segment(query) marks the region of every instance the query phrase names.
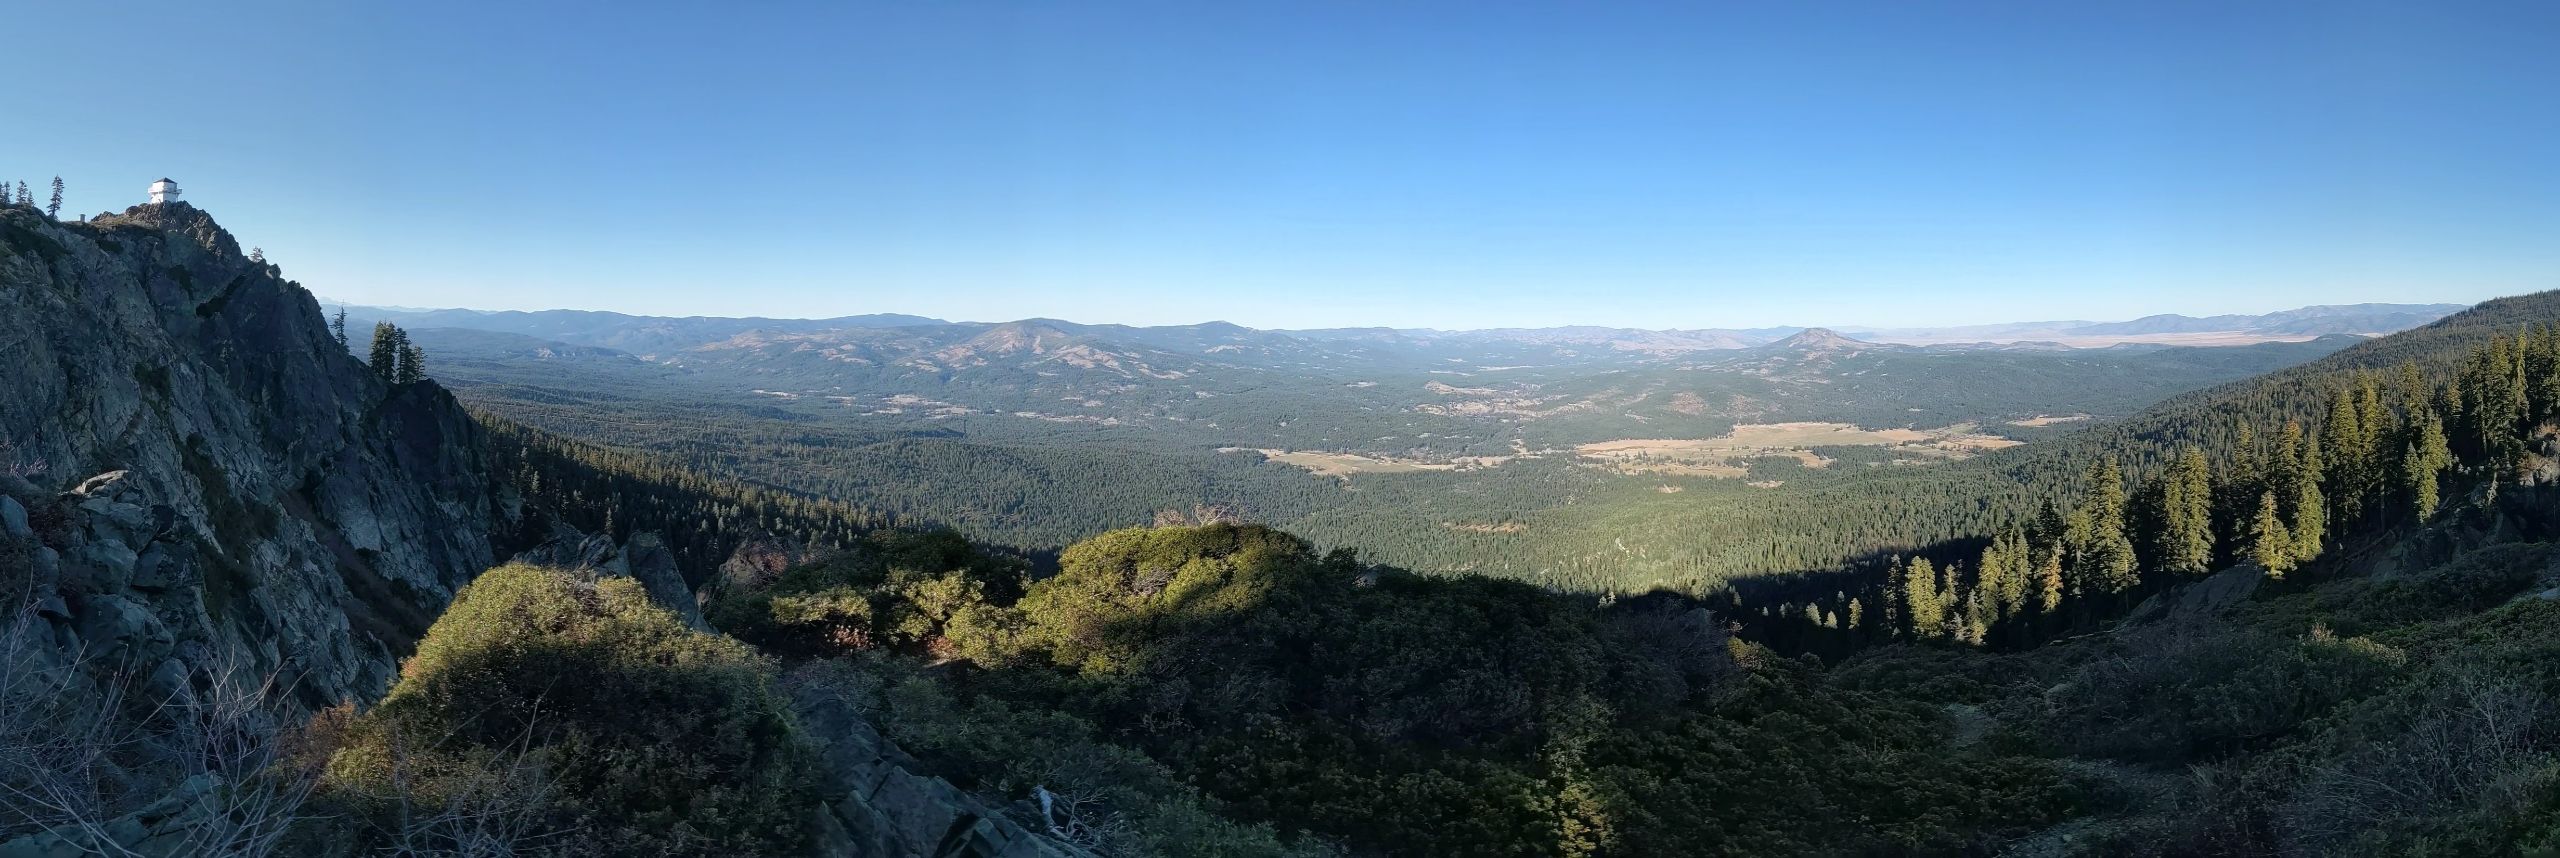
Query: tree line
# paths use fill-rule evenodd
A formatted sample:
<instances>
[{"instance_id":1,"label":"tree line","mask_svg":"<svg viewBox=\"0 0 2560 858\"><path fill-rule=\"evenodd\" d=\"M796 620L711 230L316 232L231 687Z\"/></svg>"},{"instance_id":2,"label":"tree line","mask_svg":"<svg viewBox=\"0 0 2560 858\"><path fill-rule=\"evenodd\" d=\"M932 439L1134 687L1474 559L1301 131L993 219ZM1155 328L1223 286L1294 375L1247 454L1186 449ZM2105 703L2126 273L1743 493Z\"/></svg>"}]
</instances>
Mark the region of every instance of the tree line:
<instances>
[{"instance_id":1,"label":"tree line","mask_svg":"<svg viewBox=\"0 0 2560 858\"><path fill-rule=\"evenodd\" d=\"M890 516L839 502L711 476L654 456L598 446L533 429L484 412L474 412L488 437L494 470L530 509L588 533L625 539L638 530L660 533L688 582L700 584L743 543L751 539L776 539L813 549L847 547L870 531L895 525ZM529 538L547 535L546 522L528 521Z\"/></svg>"},{"instance_id":2,"label":"tree line","mask_svg":"<svg viewBox=\"0 0 2560 858\"><path fill-rule=\"evenodd\" d=\"M10 182L0 180L0 205L13 205L34 208L38 205L37 198L29 184L23 180L14 182L14 194ZM55 175L50 183L51 195L43 210L47 217L57 221L64 202L65 184L61 177Z\"/></svg>"},{"instance_id":3,"label":"tree line","mask_svg":"<svg viewBox=\"0 0 2560 858\"><path fill-rule=\"evenodd\" d=\"M1901 640L2021 647L2081 630L2116 615L2159 586L2246 564L2278 580L2353 539L2430 519L2451 487L2497 484L2518 475L2535 428L2560 416L2560 328L2541 326L2498 335L2466 353L2443 383L2429 384L2414 361L2387 372L2356 369L2331 382L2324 416L2315 421L2288 420L2268 431L2239 420L2220 449L2188 444L2143 479L2129 478L2115 455L2102 456L2082 473L2076 496L2046 499L2033 513L1956 543L1960 548L1890 558L1860 586L1810 599L1759 605L1760 618L1801 623L1849 642Z\"/></svg>"}]
</instances>

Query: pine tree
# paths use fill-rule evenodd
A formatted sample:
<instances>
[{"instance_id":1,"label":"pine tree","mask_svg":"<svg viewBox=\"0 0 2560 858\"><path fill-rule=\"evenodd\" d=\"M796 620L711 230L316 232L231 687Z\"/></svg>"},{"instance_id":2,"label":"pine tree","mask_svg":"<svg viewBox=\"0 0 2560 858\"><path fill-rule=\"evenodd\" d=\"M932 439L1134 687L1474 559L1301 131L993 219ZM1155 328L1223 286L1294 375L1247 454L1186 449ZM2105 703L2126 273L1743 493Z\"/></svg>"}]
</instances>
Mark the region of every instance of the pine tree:
<instances>
[{"instance_id":1,"label":"pine tree","mask_svg":"<svg viewBox=\"0 0 2560 858\"><path fill-rule=\"evenodd\" d=\"M62 208L65 188L62 178L57 175L52 181L50 202L46 210L48 218L58 220L59 212Z\"/></svg>"},{"instance_id":2,"label":"pine tree","mask_svg":"<svg viewBox=\"0 0 2560 858\"><path fill-rule=\"evenodd\" d=\"M343 352L349 345L346 329L347 313L343 305L336 310L330 323L330 329L333 338Z\"/></svg>"},{"instance_id":3,"label":"pine tree","mask_svg":"<svg viewBox=\"0 0 2560 858\"><path fill-rule=\"evenodd\" d=\"M2081 506L2075 513L2081 531L2074 565L2088 591L2112 596L2128 592L2138 584L2137 557L2126 530L2125 496L2122 474L2115 460L2109 456L2090 467L2087 476L2088 485Z\"/></svg>"},{"instance_id":4,"label":"pine tree","mask_svg":"<svg viewBox=\"0 0 2560 858\"><path fill-rule=\"evenodd\" d=\"M2002 537L2007 544L2002 553L2008 567L2003 576L2003 587L2000 597L2003 619L2012 619L2025 614L2034 587L2032 553L2024 531L2015 525L2011 525Z\"/></svg>"},{"instance_id":5,"label":"pine tree","mask_svg":"<svg viewBox=\"0 0 2560 858\"><path fill-rule=\"evenodd\" d=\"M2321 448L2317 441L2306 439L2301 448L2301 459L2293 470L2292 503L2293 518L2287 526L2296 543L2296 565L2316 559L2323 552L2326 536L2326 503L2319 480L2322 471Z\"/></svg>"},{"instance_id":6,"label":"pine tree","mask_svg":"<svg viewBox=\"0 0 2560 858\"><path fill-rule=\"evenodd\" d=\"M1962 617L1957 634L1964 643L1978 647L1986 643L1990 629L1996 624L1996 609L1988 588L1977 581L1976 585L1968 592L1963 601Z\"/></svg>"},{"instance_id":7,"label":"pine tree","mask_svg":"<svg viewBox=\"0 0 2560 858\"><path fill-rule=\"evenodd\" d=\"M2269 491L2262 494L2251 530L2251 557L2265 572L2268 577L2280 579L2294 567L2295 542L2282 523L2275 492Z\"/></svg>"},{"instance_id":8,"label":"pine tree","mask_svg":"<svg viewBox=\"0 0 2560 858\"><path fill-rule=\"evenodd\" d=\"M2528 420L2538 423L2560 419L2560 326L2544 326L2526 354L2524 367Z\"/></svg>"},{"instance_id":9,"label":"pine tree","mask_svg":"<svg viewBox=\"0 0 2560 858\"><path fill-rule=\"evenodd\" d=\"M2164 573L2182 576L2200 575L2211 571L2214 558L2212 507L2213 488L2209 466L2202 452L2191 447L2183 451L2173 465L2156 480L2160 483L2157 537L2151 549L2154 564Z\"/></svg>"},{"instance_id":10,"label":"pine tree","mask_svg":"<svg viewBox=\"0 0 2560 858\"><path fill-rule=\"evenodd\" d=\"M1925 640L1935 639L1945 633L1945 607L1938 590L1937 572L1925 557L1912 557L1903 567L1901 577L1906 602L1905 611L1915 638Z\"/></svg>"},{"instance_id":11,"label":"pine tree","mask_svg":"<svg viewBox=\"0 0 2560 858\"><path fill-rule=\"evenodd\" d=\"M2029 585L2030 570L2022 535L2013 526L1995 537L1983 550L1977 570L1978 579L1977 588L1987 594L1987 603L1995 620L2006 620L2016 617L2025 607Z\"/></svg>"},{"instance_id":12,"label":"pine tree","mask_svg":"<svg viewBox=\"0 0 2560 858\"><path fill-rule=\"evenodd\" d=\"M2363 413L2357 402L2356 384L2340 388L2332 402L2319 436L2319 446L2326 452L2323 475L2329 501L2342 524L2356 520L2362 511L2364 475L2370 449Z\"/></svg>"},{"instance_id":13,"label":"pine tree","mask_svg":"<svg viewBox=\"0 0 2560 858\"><path fill-rule=\"evenodd\" d=\"M2518 431L2525 415L2524 364L2514 343L2501 334L2492 336L2487 346L2474 352L2456 379L2457 420L2461 428L2461 441L2480 455L2494 474L2503 474L2521 456L2522 440Z\"/></svg>"},{"instance_id":14,"label":"pine tree","mask_svg":"<svg viewBox=\"0 0 2560 858\"><path fill-rule=\"evenodd\" d=\"M2222 478L2215 482L2214 520L2224 528L2218 541L2230 553L2223 558L2232 562L2244 561L2251 542L2251 520L2259 496L2266 488L2261 452L2253 428L2244 422L2237 427L2233 450Z\"/></svg>"},{"instance_id":15,"label":"pine tree","mask_svg":"<svg viewBox=\"0 0 2560 858\"><path fill-rule=\"evenodd\" d=\"M1964 640L1966 619L1963 584L1960 567L1956 564L1950 563L1938 569L1938 583L1936 589L1943 626L1941 632L1943 637L1956 640Z\"/></svg>"},{"instance_id":16,"label":"pine tree","mask_svg":"<svg viewBox=\"0 0 2560 858\"><path fill-rule=\"evenodd\" d=\"M2066 549L2063 537L2064 521L2057 507L2049 500L2041 509L2034 531L2029 536L2033 566L2035 604L2039 615L2048 618L2058 615L2067 590L2064 569Z\"/></svg>"},{"instance_id":17,"label":"pine tree","mask_svg":"<svg viewBox=\"0 0 2560 858\"><path fill-rule=\"evenodd\" d=\"M425 379L423 350L413 343L408 342L404 332L400 349L400 364L396 379L398 384L412 384Z\"/></svg>"},{"instance_id":18,"label":"pine tree","mask_svg":"<svg viewBox=\"0 0 2560 858\"><path fill-rule=\"evenodd\" d=\"M1862 599L1853 596L1847 601L1846 617L1847 629L1854 633L1862 633L1866 630L1863 603Z\"/></svg>"},{"instance_id":19,"label":"pine tree","mask_svg":"<svg viewBox=\"0 0 2560 858\"><path fill-rule=\"evenodd\" d=\"M378 378L387 383L395 382L402 337L400 330L388 321L378 322L373 331L367 364Z\"/></svg>"},{"instance_id":20,"label":"pine tree","mask_svg":"<svg viewBox=\"0 0 2560 858\"><path fill-rule=\"evenodd\" d=\"M2439 474L2453 463L2442 420L2430 409L2417 418L2416 435L2409 447L2405 469L2417 519L2422 522L2433 516L2439 503Z\"/></svg>"}]
</instances>

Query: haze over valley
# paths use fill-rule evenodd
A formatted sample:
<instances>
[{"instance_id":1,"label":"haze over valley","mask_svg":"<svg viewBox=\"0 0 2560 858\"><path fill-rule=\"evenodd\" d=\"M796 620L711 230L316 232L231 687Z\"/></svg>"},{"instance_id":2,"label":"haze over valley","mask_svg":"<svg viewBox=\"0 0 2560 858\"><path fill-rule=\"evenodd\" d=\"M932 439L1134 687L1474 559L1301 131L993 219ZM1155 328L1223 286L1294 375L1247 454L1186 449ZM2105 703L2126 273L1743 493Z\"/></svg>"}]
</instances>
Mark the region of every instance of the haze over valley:
<instances>
[{"instance_id":1,"label":"haze over valley","mask_svg":"<svg viewBox=\"0 0 2560 858\"><path fill-rule=\"evenodd\" d=\"M471 403L537 426L747 470L761 479L1026 549L1050 550L1106 530L1209 510L1269 522L1409 568L1476 572L1621 591L1683 585L1854 557L1854 547L1714 544L1693 538L1742 504L1785 507L1802 493L1884 471L1928 468L2119 418L2177 394L2290 366L2459 309L2445 304L2306 308L2254 317L1989 325L1964 330L1981 336L2164 336L2259 342L2194 347L2132 341L2072 349L2041 338L1927 346L1862 341L1824 328L1662 332L1582 327L1445 332L1366 329L1259 331L1225 323L1144 328L1044 320L963 324L889 314L815 320L638 317L593 311L501 312L348 308L353 324L392 321L437 356L438 376ZM993 474L995 485L915 478L954 468ZM709 438L775 438L713 453ZM1097 472L1148 474L1096 491Z\"/></svg>"}]
</instances>

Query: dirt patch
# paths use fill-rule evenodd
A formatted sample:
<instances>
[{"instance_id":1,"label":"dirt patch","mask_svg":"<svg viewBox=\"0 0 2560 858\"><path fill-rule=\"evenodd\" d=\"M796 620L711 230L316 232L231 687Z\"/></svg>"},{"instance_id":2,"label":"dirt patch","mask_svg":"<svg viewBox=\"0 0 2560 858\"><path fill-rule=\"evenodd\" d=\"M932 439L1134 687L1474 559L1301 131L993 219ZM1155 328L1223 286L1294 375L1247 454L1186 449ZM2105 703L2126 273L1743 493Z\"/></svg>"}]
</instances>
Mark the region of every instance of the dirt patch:
<instances>
[{"instance_id":1,"label":"dirt patch","mask_svg":"<svg viewBox=\"0 0 2560 858\"><path fill-rule=\"evenodd\" d=\"M2092 415L2084 414L2072 414L2070 415L2039 415L2029 419L2009 421L2010 425L2025 427L2041 427L2088 420L2092 419Z\"/></svg>"}]
</instances>

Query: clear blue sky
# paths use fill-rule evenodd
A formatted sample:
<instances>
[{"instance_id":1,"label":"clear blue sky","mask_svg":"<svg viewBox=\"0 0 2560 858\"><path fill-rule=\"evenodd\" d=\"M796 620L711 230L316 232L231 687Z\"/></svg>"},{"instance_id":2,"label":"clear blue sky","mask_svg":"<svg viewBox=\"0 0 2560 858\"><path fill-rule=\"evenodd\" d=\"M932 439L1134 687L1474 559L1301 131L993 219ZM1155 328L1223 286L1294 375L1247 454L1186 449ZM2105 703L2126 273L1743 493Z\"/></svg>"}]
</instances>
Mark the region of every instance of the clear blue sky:
<instances>
[{"instance_id":1,"label":"clear blue sky","mask_svg":"<svg viewBox=\"0 0 2560 858\"><path fill-rule=\"evenodd\" d=\"M1307 326L1921 324L2243 311L2354 301L2471 301L2560 284L2560 3L2278 2L1203 3L1191 2L461 3L10 3L10 83L0 86L0 177L66 177L77 211L121 210L162 174L317 292L367 303L789 317L899 311L946 317Z\"/></svg>"}]
</instances>

